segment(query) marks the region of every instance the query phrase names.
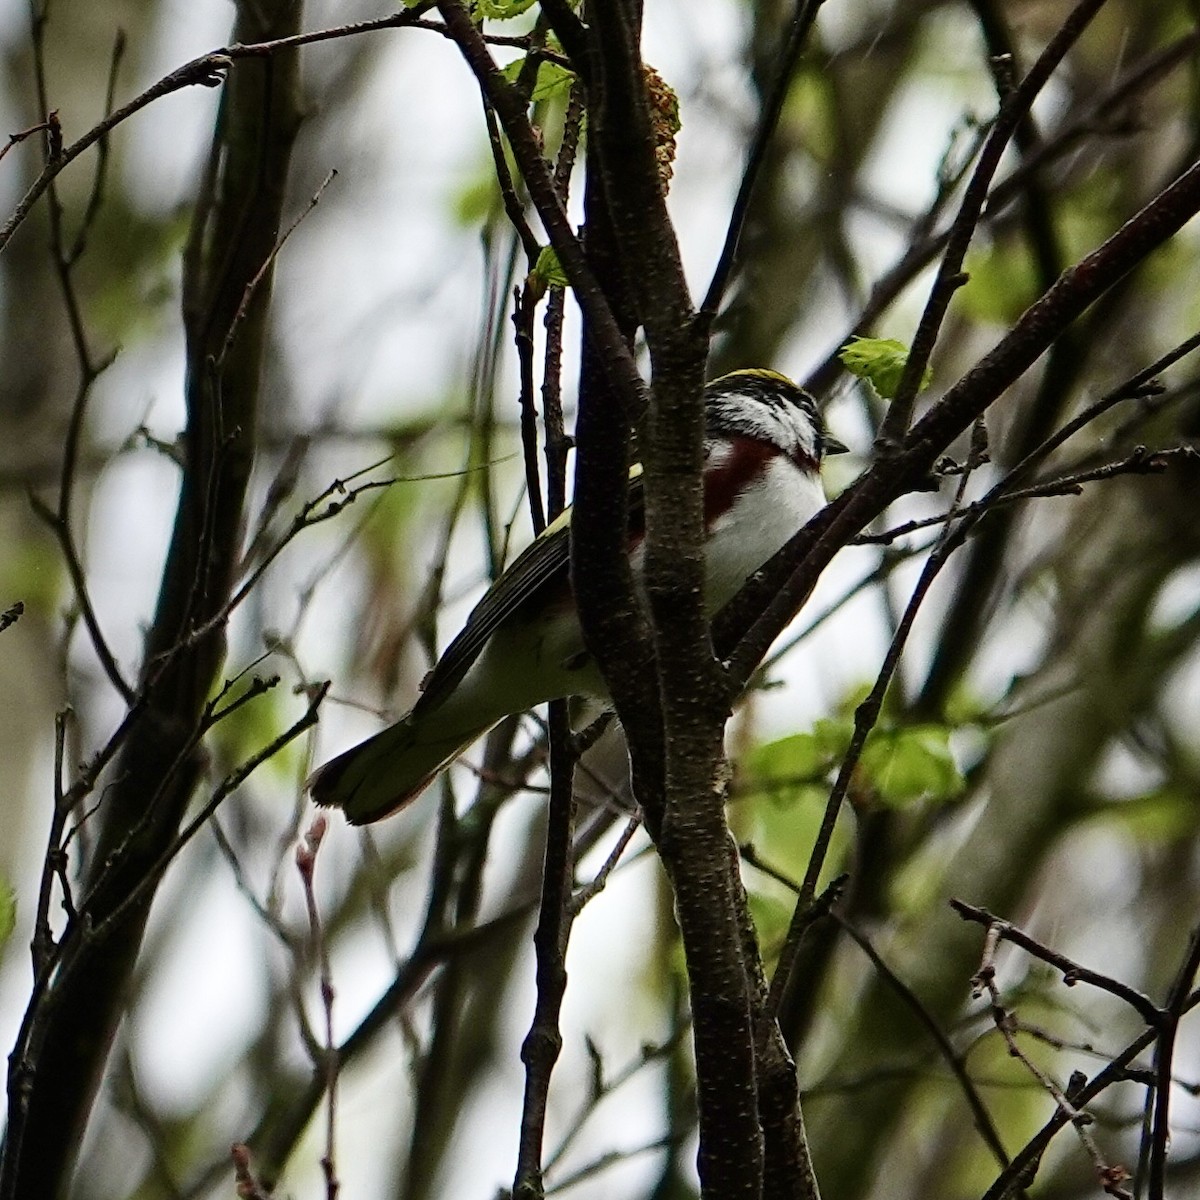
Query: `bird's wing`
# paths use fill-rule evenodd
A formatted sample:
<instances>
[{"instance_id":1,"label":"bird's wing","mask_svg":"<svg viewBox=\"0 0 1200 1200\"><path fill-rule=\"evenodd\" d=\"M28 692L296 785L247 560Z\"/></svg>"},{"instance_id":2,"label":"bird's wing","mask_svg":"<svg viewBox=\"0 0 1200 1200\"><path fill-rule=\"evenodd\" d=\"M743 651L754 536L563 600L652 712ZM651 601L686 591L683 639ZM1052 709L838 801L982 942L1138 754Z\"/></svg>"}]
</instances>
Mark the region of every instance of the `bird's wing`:
<instances>
[{"instance_id":1,"label":"bird's wing","mask_svg":"<svg viewBox=\"0 0 1200 1200\"><path fill-rule=\"evenodd\" d=\"M531 612L550 599L557 581L565 579L569 564L571 508L568 507L517 557L485 594L470 614L464 627L443 653L428 676L413 710L414 716L440 705L462 680L496 630L519 610L527 606ZM629 518L631 533L640 532L644 522L641 465L635 465L630 469Z\"/></svg>"}]
</instances>

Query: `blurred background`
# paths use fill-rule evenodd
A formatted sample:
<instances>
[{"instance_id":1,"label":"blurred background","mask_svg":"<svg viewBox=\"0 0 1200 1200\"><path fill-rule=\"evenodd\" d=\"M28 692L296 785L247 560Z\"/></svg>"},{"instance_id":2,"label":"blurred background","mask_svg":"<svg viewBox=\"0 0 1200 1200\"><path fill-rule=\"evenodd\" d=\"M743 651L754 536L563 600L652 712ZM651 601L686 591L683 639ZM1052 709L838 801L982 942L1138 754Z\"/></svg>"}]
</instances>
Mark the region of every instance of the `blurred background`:
<instances>
[{"instance_id":1,"label":"blurred background","mask_svg":"<svg viewBox=\"0 0 1200 1200\"><path fill-rule=\"evenodd\" d=\"M241 577L283 546L233 616L223 677L279 675L280 683L212 729L201 798L302 714L313 681L333 681L316 728L280 751L230 796L166 874L82 1155L75 1197L229 1195L229 1143L250 1140L257 1169L295 1197L322 1190L322 1006L294 843L312 819L301 786L312 767L405 712L432 657L530 535L518 425L511 291L527 270L500 202L476 85L448 40L418 27L321 42L302 52L303 111L283 223L303 218L279 253ZM958 555L925 601L870 756L841 819L830 874L852 872L841 912L889 964L885 975L836 922L811 937L787 1012L822 1189L835 1199L981 1196L998 1169L945 1059L898 990L897 976L944 1029L1012 1154L1053 1110L1045 1089L1009 1053L971 987L983 939L945 904L957 895L1022 925L1054 948L1162 1000L1196 922L1200 788L1200 471L1186 465L1159 475L1129 474L997 512ZM532 919L540 868L545 775L503 787L541 734L532 718L503 731L407 812L364 833L333 817L314 870L334 986L334 1038L346 1051L337 1094L337 1171L346 1197L492 1197L513 1178L523 1074L518 1052L534 1006ZM815 385L833 431L855 451L826 467L831 495L865 469L883 403L831 358L852 332L911 340L962 171L1010 73L1024 73L1071 8L1058 0L841 1L824 5L756 195L733 293L713 347L712 371L767 365ZM90 388L69 518L96 618L124 678L136 679L175 512L184 410L183 249L221 92L196 86L159 100L115 130L99 189L95 150L58 179L67 243L87 227L69 290L99 372ZM22 601L25 613L0 635L0 875L17 899L16 928L0 958L0 1043L11 1047L30 996L29 944L54 797L56 713L65 713L65 775L99 751L127 711L88 637L61 544L37 505L57 507L63 447L81 377L44 198L0 257L0 610ZM1197 158L1200 45L1194 5L1111 0L1055 75L1006 159L935 356L927 401L945 393L1052 281ZM547 1184L577 1197L695 1195L687 1001L668 895L645 835L637 832L572 933L562 1059L551 1091ZM841 553L730 725L736 836L754 848L744 871L768 962L787 925L790 891L761 866L800 879L855 704L873 680L937 530ZM706 290L790 7L774 0L654 0L646 5L644 56L678 94L682 122L669 201L695 296ZM988 415L991 458L969 485L979 495L1050 432L1195 332L1200 324L1200 244L1192 225L1095 305ZM119 30L125 38L112 89L119 105L183 62L229 41L234 7L216 0L57 0L43 30L48 99L70 143L104 115ZM998 977L1030 1057L1060 1080L1101 1067L1143 1028L1130 1006L1006 951ZM1162 393L1118 406L1066 444L1054 465L1067 474L1200 436L1196 364L1187 357L1161 374ZM581 884L604 865L628 814L620 747L608 739L590 765ZM2 130L16 133L41 119L26 6L0 5ZM1182 1195L1200 1168L1197 1038L1185 1022L1176 1059L1171 1177ZM1104 1093L1093 1132L1107 1160L1137 1169L1144 1090L1130 1081ZM1096 1196L1096 1167L1069 1133L1054 1144L1031 1195ZM41 139L31 137L0 160L0 210L10 212L41 166ZM297 530L296 516L340 481L373 484L328 520ZM958 482L898 503L877 530L944 512ZM358 2L305 4L306 30L385 14ZM568 297L563 382L569 419L579 327ZM562 95L537 110L550 146L562 132ZM533 16L488 28L521 34ZM70 853L87 856L87 821Z\"/></svg>"}]
</instances>

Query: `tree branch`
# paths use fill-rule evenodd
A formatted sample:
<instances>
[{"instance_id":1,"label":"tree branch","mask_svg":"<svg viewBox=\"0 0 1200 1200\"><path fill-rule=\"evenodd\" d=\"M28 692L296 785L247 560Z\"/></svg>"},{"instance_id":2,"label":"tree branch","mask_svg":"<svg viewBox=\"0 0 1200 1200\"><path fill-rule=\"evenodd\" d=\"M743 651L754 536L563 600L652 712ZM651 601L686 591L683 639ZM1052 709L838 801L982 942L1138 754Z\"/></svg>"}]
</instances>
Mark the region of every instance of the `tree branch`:
<instances>
[{"instance_id":1,"label":"tree branch","mask_svg":"<svg viewBox=\"0 0 1200 1200\"><path fill-rule=\"evenodd\" d=\"M0 1173L0 1197L57 1196L65 1189L121 1011L155 890L144 882L174 838L202 767L194 753L186 753L225 650L221 628L181 650L191 624L202 623L226 603L239 555L239 533L254 450L253 440L266 335L269 286L258 288L237 342L219 372L211 368L248 283L273 252L279 228L292 141L298 124L295 52L239 67L229 78L213 156L222 166L209 172L211 191L199 208L185 271L185 312L189 356L187 460L172 544L164 568L159 604L149 635L138 700L129 711L120 770L99 811L103 823L86 884L89 899L60 947L60 971L36 991L10 1064L9 1118ZM242 1L236 33L256 41L293 31L299 20L297 0ZM72 158L131 112L179 86L211 81L228 60L208 56L173 74L116 113L73 148ZM86 934L120 912L122 916L102 943ZM52 156L41 178L44 188L62 166L67 152ZM120 850L122 867L110 871L108 859Z\"/></svg>"}]
</instances>

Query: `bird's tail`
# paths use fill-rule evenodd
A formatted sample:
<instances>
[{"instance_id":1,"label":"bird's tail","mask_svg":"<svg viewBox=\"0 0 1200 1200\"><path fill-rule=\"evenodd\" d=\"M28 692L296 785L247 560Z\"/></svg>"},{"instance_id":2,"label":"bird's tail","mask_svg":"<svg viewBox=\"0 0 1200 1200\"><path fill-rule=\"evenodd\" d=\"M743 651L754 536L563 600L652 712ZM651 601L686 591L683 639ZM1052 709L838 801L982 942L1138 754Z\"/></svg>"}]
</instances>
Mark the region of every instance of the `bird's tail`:
<instances>
[{"instance_id":1,"label":"bird's tail","mask_svg":"<svg viewBox=\"0 0 1200 1200\"><path fill-rule=\"evenodd\" d=\"M448 730L436 710L425 716L410 715L326 763L308 781L307 787L317 805L342 808L350 824L363 825L385 818L413 800L488 727Z\"/></svg>"}]
</instances>

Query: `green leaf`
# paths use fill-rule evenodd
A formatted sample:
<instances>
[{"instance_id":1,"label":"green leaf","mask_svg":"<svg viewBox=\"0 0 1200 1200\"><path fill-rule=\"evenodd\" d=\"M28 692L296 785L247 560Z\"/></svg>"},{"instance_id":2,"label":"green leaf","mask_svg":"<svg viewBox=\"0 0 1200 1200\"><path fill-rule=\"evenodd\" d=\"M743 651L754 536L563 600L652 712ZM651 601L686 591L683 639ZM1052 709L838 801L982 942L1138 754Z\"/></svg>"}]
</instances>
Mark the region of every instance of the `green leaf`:
<instances>
[{"instance_id":1,"label":"green leaf","mask_svg":"<svg viewBox=\"0 0 1200 1200\"><path fill-rule=\"evenodd\" d=\"M816 66L804 66L803 61L795 73L788 90L783 119L785 128L803 130L805 152L824 166L829 166L844 149L844 116L841 110L841 101L834 101L837 90L833 85L828 71Z\"/></svg>"},{"instance_id":2,"label":"green leaf","mask_svg":"<svg viewBox=\"0 0 1200 1200\"><path fill-rule=\"evenodd\" d=\"M21 597L27 614L50 614L62 601L65 575L58 555L42 537L30 536L6 547L3 560L0 564L0 595Z\"/></svg>"},{"instance_id":3,"label":"green leaf","mask_svg":"<svg viewBox=\"0 0 1200 1200\"><path fill-rule=\"evenodd\" d=\"M276 685L238 708L216 723L210 736L224 761L230 765L243 763L259 753L277 737L294 719L291 697L286 689ZM260 773L288 785L295 779L303 747L301 742L294 741L281 749L262 765ZM251 681L247 680L237 685L219 707L223 708L236 696L242 694ZM271 673L265 669L261 675L269 679ZM224 681L219 681L218 687L224 686Z\"/></svg>"},{"instance_id":4,"label":"green leaf","mask_svg":"<svg viewBox=\"0 0 1200 1200\"><path fill-rule=\"evenodd\" d=\"M503 207L500 190L493 170L488 173L473 180L462 188L452 201L451 206L456 220L459 225L466 228L473 228L486 222L489 218L502 212Z\"/></svg>"},{"instance_id":5,"label":"green leaf","mask_svg":"<svg viewBox=\"0 0 1200 1200\"><path fill-rule=\"evenodd\" d=\"M543 289L550 286L565 287L569 286L566 274L562 267L555 251L552 247L546 246L541 251L531 273L532 281Z\"/></svg>"},{"instance_id":6,"label":"green leaf","mask_svg":"<svg viewBox=\"0 0 1200 1200\"><path fill-rule=\"evenodd\" d=\"M818 722L822 731L792 736L753 750L741 766L757 765L759 773L748 772L731 812L739 842L746 841L760 849L765 860L786 877L796 880L804 878L813 844L824 817L830 789L827 778L843 752L850 726L831 721ZM823 886L844 868L853 843L854 817L849 806L842 806L818 885ZM754 909L755 923L768 953L774 941L778 914L768 908ZM775 895L777 886L755 878L756 872L749 871L746 878L754 890ZM837 746L825 744L826 737L836 738Z\"/></svg>"},{"instance_id":7,"label":"green leaf","mask_svg":"<svg viewBox=\"0 0 1200 1200\"><path fill-rule=\"evenodd\" d=\"M958 301L970 315L982 321L1008 324L1015 320L1038 295L1037 276L1033 261L1026 248L993 244L973 251L967 259L966 268L969 274L969 282L959 293Z\"/></svg>"},{"instance_id":8,"label":"green leaf","mask_svg":"<svg viewBox=\"0 0 1200 1200\"><path fill-rule=\"evenodd\" d=\"M1194 796L1184 791L1168 786L1130 798L1105 803L1094 811L1093 819L1124 828L1137 843L1145 845L1169 844L1194 835L1197 827L1197 814Z\"/></svg>"},{"instance_id":9,"label":"green leaf","mask_svg":"<svg viewBox=\"0 0 1200 1200\"><path fill-rule=\"evenodd\" d=\"M0 877L0 954L1 956L15 926L16 908L16 900L15 893L4 879Z\"/></svg>"},{"instance_id":10,"label":"green leaf","mask_svg":"<svg viewBox=\"0 0 1200 1200\"><path fill-rule=\"evenodd\" d=\"M544 59L539 63L535 81L529 98L534 102L549 100L561 95L566 96L575 78L574 73L558 63ZM502 74L511 83L515 83L523 70L526 62L526 57L521 57L503 68Z\"/></svg>"},{"instance_id":11,"label":"green leaf","mask_svg":"<svg viewBox=\"0 0 1200 1200\"><path fill-rule=\"evenodd\" d=\"M947 801L961 794L965 783L949 744L951 727L935 723L895 727L886 723L877 726L868 738L857 768L861 782L873 792L880 803L892 807L901 807L921 801ZM850 743L855 725L850 716L818 719L810 732L795 734L754 748L744 761L746 791L770 798L778 806L790 806L827 795L825 782L840 765Z\"/></svg>"},{"instance_id":12,"label":"green leaf","mask_svg":"<svg viewBox=\"0 0 1200 1200\"><path fill-rule=\"evenodd\" d=\"M476 15L485 19L506 20L520 15L532 7L536 0L476 0L473 9Z\"/></svg>"},{"instance_id":13,"label":"green leaf","mask_svg":"<svg viewBox=\"0 0 1200 1200\"><path fill-rule=\"evenodd\" d=\"M840 760L849 743L853 727L849 720L819 719L810 732L797 734L755 747L746 760L747 782L750 790L768 794L779 804L788 805L811 798L814 784L822 782ZM815 789L822 795L825 789Z\"/></svg>"},{"instance_id":14,"label":"green leaf","mask_svg":"<svg viewBox=\"0 0 1200 1200\"><path fill-rule=\"evenodd\" d=\"M971 725L988 725L994 715L994 702L987 699L977 691L961 683L952 689L944 705L943 711L947 724L955 728Z\"/></svg>"},{"instance_id":15,"label":"green leaf","mask_svg":"<svg viewBox=\"0 0 1200 1200\"><path fill-rule=\"evenodd\" d=\"M778 949L786 936L791 920L794 903L779 894L751 884L748 890L748 899L751 916L768 969L772 967L778 955ZM758 873L752 873L751 880Z\"/></svg>"},{"instance_id":16,"label":"green leaf","mask_svg":"<svg viewBox=\"0 0 1200 1200\"><path fill-rule=\"evenodd\" d=\"M909 354L909 349L902 343L893 339L854 337L839 353L839 358L851 373L868 381L882 398L890 400L895 397ZM924 372L918 390L922 390L928 386L932 378L931 368L927 367Z\"/></svg>"},{"instance_id":17,"label":"green leaf","mask_svg":"<svg viewBox=\"0 0 1200 1200\"><path fill-rule=\"evenodd\" d=\"M869 783L881 802L890 807L902 808L921 801L945 802L961 794L966 784L950 749L948 727L930 724L888 729L876 729L867 740L858 769Z\"/></svg>"}]
</instances>

